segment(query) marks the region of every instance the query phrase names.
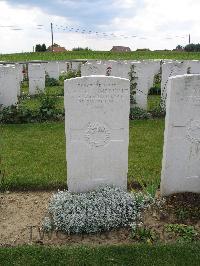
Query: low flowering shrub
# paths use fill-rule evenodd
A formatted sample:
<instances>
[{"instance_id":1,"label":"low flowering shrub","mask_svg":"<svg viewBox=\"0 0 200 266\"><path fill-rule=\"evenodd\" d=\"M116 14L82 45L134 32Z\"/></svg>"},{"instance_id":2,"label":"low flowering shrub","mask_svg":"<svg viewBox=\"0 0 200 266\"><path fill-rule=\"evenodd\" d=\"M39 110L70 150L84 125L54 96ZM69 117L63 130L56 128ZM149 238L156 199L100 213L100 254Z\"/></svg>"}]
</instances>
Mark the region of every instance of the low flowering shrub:
<instances>
[{"instance_id":1,"label":"low flowering shrub","mask_svg":"<svg viewBox=\"0 0 200 266\"><path fill-rule=\"evenodd\" d=\"M144 110L139 108L140 107L135 107L130 109L130 114L129 116L130 120L137 120L144 119L148 119L152 118L150 113Z\"/></svg>"},{"instance_id":2,"label":"low flowering shrub","mask_svg":"<svg viewBox=\"0 0 200 266\"><path fill-rule=\"evenodd\" d=\"M131 223L136 222L140 219L140 211L147 206L150 200L149 196L145 196L141 193L128 193L119 188L117 188L106 186L90 192L77 194L71 193L67 191L60 191L52 196L48 210L48 217L45 217L43 224L43 228L47 231L52 230L61 231L68 234L81 233L93 233L110 230L116 228L129 226Z\"/></svg>"},{"instance_id":3,"label":"low flowering shrub","mask_svg":"<svg viewBox=\"0 0 200 266\"><path fill-rule=\"evenodd\" d=\"M58 86L59 86L59 81L54 78L50 78L47 74L45 77L45 85L49 87Z\"/></svg>"},{"instance_id":4,"label":"low flowering shrub","mask_svg":"<svg viewBox=\"0 0 200 266\"><path fill-rule=\"evenodd\" d=\"M44 106L45 105L41 105L40 109L36 110L32 110L24 106L14 105L7 107L1 107L0 105L0 124L13 124L32 123L50 121L63 121L64 119L64 114L65 116L64 110L58 110L54 108L50 108L47 105L45 109Z\"/></svg>"}]
</instances>

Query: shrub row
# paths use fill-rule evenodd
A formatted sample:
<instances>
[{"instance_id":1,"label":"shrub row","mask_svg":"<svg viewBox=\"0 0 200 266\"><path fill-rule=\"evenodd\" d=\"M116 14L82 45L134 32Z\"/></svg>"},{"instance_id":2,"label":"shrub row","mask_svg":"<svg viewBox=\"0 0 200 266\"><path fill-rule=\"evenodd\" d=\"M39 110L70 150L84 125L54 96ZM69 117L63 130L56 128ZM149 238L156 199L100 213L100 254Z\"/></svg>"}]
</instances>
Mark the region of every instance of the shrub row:
<instances>
[{"instance_id":1,"label":"shrub row","mask_svg":"<svg viewBox=\"0 0 200 266\"><path fill-rule=\"evenodd\" d=\"M31 123L37 122L54 121L60 121L64 120L64 115L65 115L64 111L56 109L55 105L53 103L52 105L53 99L47 96L44 96L42 103L39 109L37 110L33 110L23 106L15 105L17 106L3 107L5 108L0 107L0 123L3 124L10 124ZM164 117L165 115L161 108L157 108L149 112L148 112L137 107L133 108L131 108L130 113L130 120L138 120L158 118Z\"/></svg>"}]
</instances>

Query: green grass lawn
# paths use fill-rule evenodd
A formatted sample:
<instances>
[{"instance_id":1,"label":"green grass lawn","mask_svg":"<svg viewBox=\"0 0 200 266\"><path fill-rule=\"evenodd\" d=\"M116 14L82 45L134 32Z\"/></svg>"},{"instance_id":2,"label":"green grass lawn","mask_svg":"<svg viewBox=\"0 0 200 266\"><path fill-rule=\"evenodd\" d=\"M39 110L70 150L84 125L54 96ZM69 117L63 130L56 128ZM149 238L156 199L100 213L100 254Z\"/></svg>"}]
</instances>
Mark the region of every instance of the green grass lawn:
<instances>
[{"instance_id":1,"label":"green grass lawn","mask_svg":"<svg viewBox=\"0 0 200 266\"><path fill-rule=\"evenodd\" d=\"M148 111L151 111L155 109L155 108L159 108L160 104L161 96L159 95L148 95Z\"/></svg>"},{"instance_id":2,"label":"green grass lawn","mask_svg":"<svg viewBox=\"0 0 200 266\"><path fill-rule=\"evenodd\" d=\"M144 51L124 52L120 52L98 51L66 51L68 52L56 53L46 52L32 53L34 52L28 53L5 54L0 54L0 61L18 61L41 60L59 60L82 59L92 59L107 60L111 59L115 60L120 59L128 60L157 59L168 59L187 60L200 59L200 52L189 52L167 51Z\"/></svg>"},{"instance_id":3,"label":"green grass lawn","mask_svg":"<svg viewBox=\"0 0 200 266\"><path fill-rule=\"evenodd\" d=\"M2 167L5 171L4 185L9 189L36 189L59 188L66 186L66 166L64 122L48 123L25 124L13 125L2 125L1 130L1 134L3 142L1 151L2 161ZM157 182L160 178L163 138L164 122L161 118L157 120L130 121L129 163L128 180L133 181L141 180L144 182Z\"/></svg>"},{"instance_id":4,"label":"green grass lawn","mask_svg":"<svg viewBox=\"0 0 200 266\"><path fill-rule=\"evenodd\" d=\"M28 246L5 248L0 248L0 265L5 266L16 265L28 265L32 266L39 265L100 265L134 265L138 266L142 265L151 266L149 265L168 266L198 266L200 263L200 243L188 243L190 244L179 245L181 244L148 246L149 245L127 245L105 246L94 247L80 246L72 247L68 246L58 247Z\"/></svg>"}]
</instances>

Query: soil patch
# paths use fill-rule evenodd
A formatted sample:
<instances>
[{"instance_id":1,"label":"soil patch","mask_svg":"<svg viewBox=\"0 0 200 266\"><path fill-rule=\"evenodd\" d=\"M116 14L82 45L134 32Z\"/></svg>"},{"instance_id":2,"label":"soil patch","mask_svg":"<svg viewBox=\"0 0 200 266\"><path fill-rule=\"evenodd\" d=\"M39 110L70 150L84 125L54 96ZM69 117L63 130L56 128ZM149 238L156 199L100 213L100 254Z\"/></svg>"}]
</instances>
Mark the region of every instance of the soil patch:
<instances>
[{"instance_id":1,"label":"soil patch","mask_svg":"<svg viewBox=\"0 0 200 266\"><path fill-rule=\"evenodd\" d=\"M131 237L131 228L124 228L107 232L90 235L66 235L59 232L45 233L41 230L42 222L46 214L49 201L52 195L56 191L34 191L32 192L10 192L0 193L0 246L9 246L38 243L36 244L58 245L67 244L71 245L78 244L88 244L92 245L107 244L126 244L135 242ZM166 201L161 208L155 206L146 210L143 214L143 223L145 227L155 232L163 243L174 241L165 231L166 224L177 224L193 225L200 235L200 194L184 193L171 196L166 198Z\"/></svg>"}]
</instances>

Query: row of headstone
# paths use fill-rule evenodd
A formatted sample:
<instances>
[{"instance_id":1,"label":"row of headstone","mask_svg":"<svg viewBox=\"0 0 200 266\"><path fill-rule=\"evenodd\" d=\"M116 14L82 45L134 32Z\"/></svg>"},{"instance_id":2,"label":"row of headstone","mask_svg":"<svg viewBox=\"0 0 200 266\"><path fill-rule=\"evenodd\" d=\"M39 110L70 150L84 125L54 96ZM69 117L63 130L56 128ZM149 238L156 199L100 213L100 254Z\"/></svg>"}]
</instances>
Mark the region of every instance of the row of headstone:
<instances>
[{"instance_id":1,"label":"row of headstone","mask_svg":"<svg viewBox=\"0 0 200 266\"><path fill-rule=\"evenodd\" d=\"M102 61L90 60L85 64L81 66L81 76L96 75L103 75L121 77L130 79L131 92L131 107L137 106L142 109L147 110L147 101L149 90L153 87L155 75L161 74L161 104L163 109L165 110L165 104L167 96L167 87L169 78L173 76L187 74L200 74L200 61L196 60L175 61L173 60L151 60L133 61L129 60L125 61L118 61L112 60Z\"/></svg>"},{"instance_id":2,"label":"row of headstone","mask_svg":"<svg viewBox=\"0 0 200 266\"><path fill-rule=\"evenodd\" d=\"M80 68L80 62L51 61L47 63L38 61L33 62L35 63L30 63L18 64L20 63L12 64L6 64L6 62L2 62L0 65L1 69L0 88L0 105L6 106L15 105L17 102L17 96L20 96L21 89L20 87L21 83L24 79L24 76L28 78L29 82L29 95L35 95L41 91L43 92L45 88L45 77L47 73L50 78L54 78L58 80L60 75L65 72L72 70L78 71ZM26 69L28 71L23 71Z\"/></svg>"},{"instance_id":3,"label":"row of headstone","mask_svg":"<svg viewBox=\"0 0 200 266\"><path fill-rule=\"evenodd\" d=\"M117 77L101 75L94 75L66 80L65 83L64 94L65 110L67 114L65 121L65 125L67 152L67 163L68 187L69 191L77 193L90 191L104 185L108 185L120 187L126 190L127 186L128 158L129 128L130 88L130 80ZM166 112L166 117L161 184L161 194L165 196L175 193L182 192L195 192L200 193L200 75L185 75L169 78L169 85Z\"/></svg>"},{"instance_id":4,"label":"row of headstone","mask_svg":"<svg viewBox=\"0 0 200 266\"><path fill-rule=\"evenodd\" d=\"M189 73L200 73L200 61L194 60L177 61L169 60L150 60L134 61L130 60L124 61L106 60L102 61L90 60L81 66L81 70L82 76L95 75L103 75L127 78L130 80L131 107L137 106L145 110L147 109L147 102L149 90L153 85L155 76L160 72L162 73L161 84L161 101L163 109L165 109L165 104L167 96L168 79L172 76ZM37 94L38 90L44 91L45 86L44 69L46 74L51 78L59 79L61 73L71 70L78 70L80 67L80 62L55 61L51 61L47 63L40 63L41 68L37 62L28 64L28 76L30 84L29 87L29 94L32 95ZM19 76L19 85L23 77L22 72L23 68L23 64L14 64ZM17 95L20 96L20 86L18 86L18 90Z\"/></svg>"},{"instance_id":5,"label":"row of headstone","mask_svg":"<svg viewBox=\"0 0 200 266\"><path fill-rule=\"evenodd\" d=\"M131 94L131 107L135 106L135 105L142 109L147 109L147 101L148 93L154 82L154 76L158 74L160 70L161 64L161 60L155 60L133 61L130 60L126 61L121 61L110 60L106 61L89 61L81 66L81 76L96 75L100 75L113 76L117 77L126 78L130 80Z\"/></svg>"}]
</instances>

